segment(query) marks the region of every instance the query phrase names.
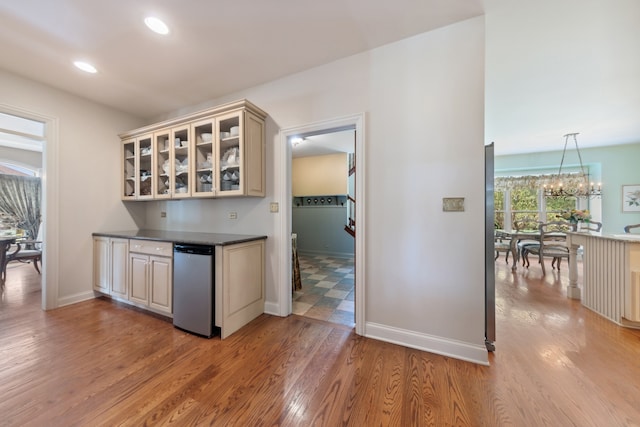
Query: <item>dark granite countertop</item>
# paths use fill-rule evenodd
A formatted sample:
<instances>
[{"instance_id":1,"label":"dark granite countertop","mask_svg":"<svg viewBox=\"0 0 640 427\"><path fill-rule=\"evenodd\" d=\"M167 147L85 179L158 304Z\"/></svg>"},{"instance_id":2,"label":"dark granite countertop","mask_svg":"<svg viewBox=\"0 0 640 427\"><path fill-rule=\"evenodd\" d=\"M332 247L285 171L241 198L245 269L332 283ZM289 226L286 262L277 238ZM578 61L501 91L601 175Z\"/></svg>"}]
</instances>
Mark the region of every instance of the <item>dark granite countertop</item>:
<instances>
[{"instance_id":1,"label":"dark granite countertop","mask_svg":"<svg viewBox=\"0 0 640 427\"><path fill-rule=\"evenodd\" d=\"M266 235L245 235L235 234L213 233L188 232L178 231L154 230L125 230L127 231L94 232L92 236L98 236L135 239L143 240L160 241L176 243L201 244L205 245L220 246L228 245L256 240L267 239Z\"/></svg>"}]
</instances>

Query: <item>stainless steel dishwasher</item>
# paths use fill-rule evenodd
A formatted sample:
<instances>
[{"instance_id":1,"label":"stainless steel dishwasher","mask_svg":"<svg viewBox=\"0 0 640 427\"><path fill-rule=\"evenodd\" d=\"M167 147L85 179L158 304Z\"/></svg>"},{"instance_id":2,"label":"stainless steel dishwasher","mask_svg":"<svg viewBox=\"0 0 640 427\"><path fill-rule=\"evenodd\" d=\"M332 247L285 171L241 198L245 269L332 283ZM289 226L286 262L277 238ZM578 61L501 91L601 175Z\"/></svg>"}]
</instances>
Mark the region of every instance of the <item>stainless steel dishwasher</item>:
<instances>
[{"instance_id":1,"label":"stainless steel dishwasher","mask_svg":"<svg viewBox=\"0 0 640 427\"><path fill-rule=\"evenodd\" d=\"M176 327L189 332L209 338L216 333L214 310L214 300L215 296L214 285L214 246L186 244L174 244L173 296L173 323Z\"/></svg>"}]
</instances>

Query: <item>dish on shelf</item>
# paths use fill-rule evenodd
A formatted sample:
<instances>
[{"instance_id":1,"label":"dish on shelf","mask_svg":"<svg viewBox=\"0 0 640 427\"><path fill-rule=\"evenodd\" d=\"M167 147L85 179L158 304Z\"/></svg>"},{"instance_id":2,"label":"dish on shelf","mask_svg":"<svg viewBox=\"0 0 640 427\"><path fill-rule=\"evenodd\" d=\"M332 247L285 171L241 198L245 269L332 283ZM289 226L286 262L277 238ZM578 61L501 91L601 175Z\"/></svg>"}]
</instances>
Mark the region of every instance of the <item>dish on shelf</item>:
<instances>
[{"instance_id":1,"label":"dish on shelf","mask_svg":"<svg viewBox=\"0 0 640 427\"><path fill-rule=\"evenodd\" d=\"M230 132L220 132L220 138L223 139L230 137Z\"/></svg>"},{"instance_id":2,"label":"dish on shelf","mask_svg":"<svg viewBox=\"0 0 640 427\"><path fill-rule=\"evenodd\" d=\"M239 151L238 147L234 147L225 151L220 163L221 163L221 170L226 170L228 167L239 166Z\"/></svg>"},{"instance_id":3,"label":"dish on shelf","mask_svg":"<svg viewBox=\"0 0 640 427\"><path fill-rule=\"evenodd\" d=\"M202 141L205 142L211 142L212 140L212 134L210 133L202 133L201 136Z\"/></svg>"},{"instance_id":4,"label":"dish on shelf","mask_svg":"<svg viewBox=\"0 0 640 427\"><path fill-rule=\"evenodd\" d=\"M234 126L230 128L230 136L235 136L239 135L239 126Z\"/></svg>"}]
</instances>

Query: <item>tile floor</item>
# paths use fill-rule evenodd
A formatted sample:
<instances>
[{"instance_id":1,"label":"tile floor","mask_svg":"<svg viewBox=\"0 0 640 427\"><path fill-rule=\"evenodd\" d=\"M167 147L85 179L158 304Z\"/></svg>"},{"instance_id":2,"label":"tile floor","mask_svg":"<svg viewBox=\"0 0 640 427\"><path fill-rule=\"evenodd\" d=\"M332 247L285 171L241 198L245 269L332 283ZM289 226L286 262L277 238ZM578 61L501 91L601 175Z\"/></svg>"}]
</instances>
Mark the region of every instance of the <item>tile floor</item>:
<instances>
[{"instance_id":1,"label":"tile floor","mask_svg":"<svg viewBox=\"0 0 640 427\"><path fill-rule=\"evenodd\" d=\"M354 258L344 258L322 255L308 255L299 253L299 260L302 285L301 291L294 292L293 299L293 313L307 317L354 327Z\"/></svg>"}]
</instances>

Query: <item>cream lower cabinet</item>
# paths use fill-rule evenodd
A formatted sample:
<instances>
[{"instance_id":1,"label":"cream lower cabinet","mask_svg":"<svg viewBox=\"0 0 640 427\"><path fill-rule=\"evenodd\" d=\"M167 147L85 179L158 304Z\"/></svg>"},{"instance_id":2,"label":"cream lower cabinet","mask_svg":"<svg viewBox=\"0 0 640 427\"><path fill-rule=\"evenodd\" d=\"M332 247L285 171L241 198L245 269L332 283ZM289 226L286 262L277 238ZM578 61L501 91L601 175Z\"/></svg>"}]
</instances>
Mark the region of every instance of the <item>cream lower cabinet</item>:
<instances>
[{"instance_id":1,"label":"cream lower cabinet","mask_svg":"<svg viewBox=\"0 0 640 427\"><path fill-rule=\"evenodd\" d=\"M128 254L129 240L120 238L98 237L93 237L93 244L94 267L93 276L93 289L99 292L118 298L126 299L128 295L127 277L128 263Z\"/></svg>"},{"instance_id":2,"label":"cream lower cabinet","mask_svg":"<svg viewBox=\"0 0 640 427\"><path fill-rule=\"evenodd\" d=\"M144 308L167 315L172 315L172 285L173 263L172 256L173 244L166 242L156 242L136 240L129 240L129 301Z\"/></svg>"},{"instance_id":3,"label":"cream lower cabinet","mask_svg":"<svg viewBox=\"0 0 640 427\"><path fill-rule=\"evenodd\" d=\"M225 338L260 315L264 313L265 293L265 239L223 246L216 246L215 255L216 259L215 280L215 325L221 328L221 339Z\"/></svg>"}]
</instances>

